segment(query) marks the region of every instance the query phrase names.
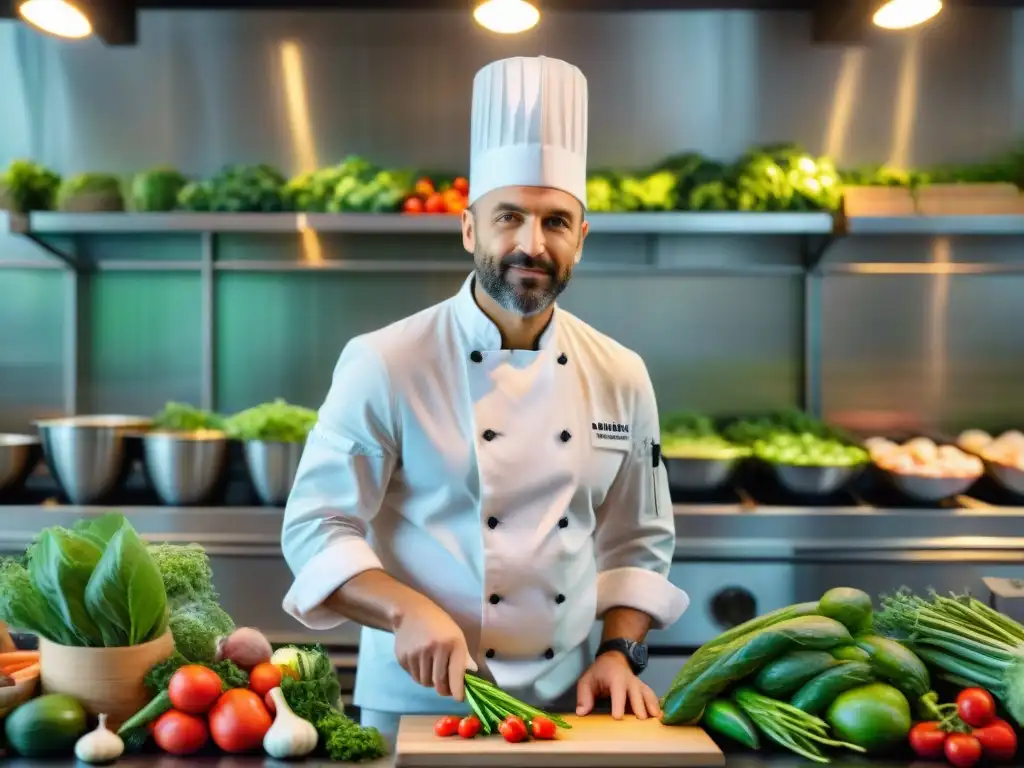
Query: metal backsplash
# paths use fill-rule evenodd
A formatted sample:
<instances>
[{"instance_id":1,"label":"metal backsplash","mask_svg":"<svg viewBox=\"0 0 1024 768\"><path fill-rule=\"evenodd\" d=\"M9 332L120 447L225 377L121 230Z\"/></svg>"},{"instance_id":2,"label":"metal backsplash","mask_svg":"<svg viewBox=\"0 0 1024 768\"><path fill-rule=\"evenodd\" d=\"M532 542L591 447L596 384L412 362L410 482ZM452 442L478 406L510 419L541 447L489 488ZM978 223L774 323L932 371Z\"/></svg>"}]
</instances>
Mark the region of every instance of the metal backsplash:
<instances>
[{"instance_id":1,"label":"metal backsplash","mask_svg":"<svg viewBox=\"0 0 1024 768\"><path fill-rule=\"evenodd\" d=\"M685 148L731 157L755 142L795 140L849 164L882 160L912 164L980 159L1024 134L1024 12L953 9L935 24L912 34L878 34L866 48L814 47L805 15L738 12L549 15L535 31L513 39L485 35L466 14L144 12L140 18L140 46L128 50L50 40L12 22L0 22L0 166L17 156L32 156L66 173L89 170L133 171L165 162L191 173L209 173L225 162L269 161L290 172L359 152L382 164L461 169L467 166L471 80L476 68L499 56L545 53L581 66L590 81L590 165L640 167ZM946 241L855 238L832 250L829 262L847 270L824 277L822 327L824 413L852 425L890 418L941 427L1024 424L1024 403L1017 395L1024 377L1024 275L863 274L845 265L882 261L1001 263L1024 249L1020 239ZM799 277L751 275L698 276L578 276L565 298L565 306L644 355L664 409L750 410L798 403L801 383L802 289ZM350 336L408 314L455 291L459 275L231 273L217 275L216 402L229 411L280 395L315 407L323 395L338 351ZM199 401L201 393L200 293L195 273L101 273L89 278L85 299L79 409L96 411L151 412L169 398ZM70 281L60 270L0 269L0 429L26 429L30 418L64 409L72 373L62 362L69 342ZM665 238L658 243L664 263L797 264L797 243L773 238ZM326 239L324 257L346 253L464 258L457 239ZM198 258L198 238L84 238L78 245L96 257ZM225 237L220 246L224 258L294 258L292 240ZM642 262L645 242L607 235L588 244L587 260ZM39 252L24 240L0 236L0 262L39 260Z\"/></svg>"}]
</instances>

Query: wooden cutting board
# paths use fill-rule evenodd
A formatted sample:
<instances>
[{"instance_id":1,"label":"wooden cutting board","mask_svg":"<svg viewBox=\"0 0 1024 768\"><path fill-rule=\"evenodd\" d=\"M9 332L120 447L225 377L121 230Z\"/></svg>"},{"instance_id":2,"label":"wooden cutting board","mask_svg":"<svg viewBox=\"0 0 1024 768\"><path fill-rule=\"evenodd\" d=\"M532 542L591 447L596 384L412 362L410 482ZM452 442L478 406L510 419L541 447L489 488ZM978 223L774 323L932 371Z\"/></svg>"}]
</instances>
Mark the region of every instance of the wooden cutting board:
<instances>
[{"instance_id":1,"label":"wooden cutting board","mask_svg":"<svg viewBox=\"0 0 1024 768\"><path fill-rule=\"evenodd\" d=\"M557 739L507 743L500 735L480 736L470 740L455 737L439 738L432 732L437 716L406 716L401 718L395 750L395 765L399 768L524 768L670 768L676 766L715 768L726 765L724 754L700 727L663 726L657 719L638 720L629 715L617 722L608 715L595 715L583 717L565 716L572 729L559 729Z\"/></svg>"}]
</instances>

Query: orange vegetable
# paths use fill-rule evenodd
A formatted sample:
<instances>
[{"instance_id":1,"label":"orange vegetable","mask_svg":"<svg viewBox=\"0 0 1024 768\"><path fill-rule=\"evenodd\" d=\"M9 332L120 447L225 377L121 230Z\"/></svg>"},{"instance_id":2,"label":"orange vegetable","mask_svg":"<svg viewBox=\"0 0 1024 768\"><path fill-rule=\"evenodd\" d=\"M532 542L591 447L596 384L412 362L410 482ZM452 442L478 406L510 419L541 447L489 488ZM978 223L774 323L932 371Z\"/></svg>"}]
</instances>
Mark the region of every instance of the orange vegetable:
<instances>
[{"instance_id":1,"label":"orange vegetable","mask_svg":"<svg viewBox=\"0 0 1024 768\"><path fill-rule=\"evenodd\" d=\"M265 697L270 691L280 685L283 677L281 668L274 664L268 662L259 664L253 668L250 674L249 689L261 697Z\"/></svg>"},{"instance_id":2,"label":"orange vegetable","mask_svg":"<svg viewBox=\"0 0 1024 768\"><path fill-rule=\"evenodd\" d=\"M22 682L37 677L40 673L40 666L38 662L37 663L19 670L9 676L17 682Z\"/></svg>"}]
</instances>

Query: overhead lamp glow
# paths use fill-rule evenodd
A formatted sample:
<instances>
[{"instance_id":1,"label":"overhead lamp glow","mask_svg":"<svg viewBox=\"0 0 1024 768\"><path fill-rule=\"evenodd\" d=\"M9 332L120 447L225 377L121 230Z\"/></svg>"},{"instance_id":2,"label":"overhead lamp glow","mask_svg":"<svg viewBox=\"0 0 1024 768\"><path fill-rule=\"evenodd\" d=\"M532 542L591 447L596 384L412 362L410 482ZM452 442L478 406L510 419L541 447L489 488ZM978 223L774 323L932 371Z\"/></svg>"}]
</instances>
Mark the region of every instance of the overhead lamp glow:
<instances>
[{"instance_id":1,"label":"overhead lamp glow","mask_svg":"<svg viewBox=\"0 0 1024 768\"><path fill-rule=\"evenodd\" d=\"M25 0L18 7L19 13L24 20L43 31L63 38L79 39L87 37L93 32L92 25L87 16L73 4L64 0Z\"/></svg>"},{"instance_id":2,"label":"overhead lamp glow","mask_svg":"<svg viewBox=\"0 0 1024 768\"><path fill-rule=\"evenodd\" d=\"M539 10L533 5L525 0L487 0L476 6L473 16L480 25L489 30L501 34L517 34L530 29L538 23L540 16Z\"/></svg>"},{"instance_id":3,"label":"overhead lamp glow","mask_svg":"<svg viewBox=\"0 0 1024 768\"><path fill-rule=\"evenodd\" d=\"M906 29L923 23L934 17L942 10L943 4L940 0L889 0L883 6L876 11L873 17L874 24L882 28L894 30Z\"/></svg>"}]
</instances>

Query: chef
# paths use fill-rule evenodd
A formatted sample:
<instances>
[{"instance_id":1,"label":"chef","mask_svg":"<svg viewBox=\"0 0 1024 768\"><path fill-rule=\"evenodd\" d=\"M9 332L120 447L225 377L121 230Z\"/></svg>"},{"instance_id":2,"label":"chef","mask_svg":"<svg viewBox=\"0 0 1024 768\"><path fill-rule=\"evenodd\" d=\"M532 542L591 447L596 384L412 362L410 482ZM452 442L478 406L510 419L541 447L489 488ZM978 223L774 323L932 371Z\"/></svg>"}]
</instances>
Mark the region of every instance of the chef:
<instances>
[{"instance_id":1,"label":"chef","mask_svg":"<svg viewBox=\"0 0 1024 768\"><path fill-rule=\"evenodd\" d=\"M658 416L652 384L642 358L555 305L582 253L586 233L587 82L578 68L557 59L540 57L499 60L481 69L474 80L471 126L470 208L462 215L462 239L476 266L454 296L405 319L350 340L340 354L330 388L306 445L286 510L282 535L283 552L295 578L284 600L284 609L309 628L327 630L349 619L362 625L355 694L364 722L393 739L401 714L463 713L463 673L473 671L535 706L585 715L606 697L616 718L628 708L639 717L659 715L657 695L637 677L646 666L645 634L676 622L689 599L667 579L675 543L674 519L659 444ZM602 620L602 641L592 657L588 640L596 618Z\"/></svg>"}]
</instances>

